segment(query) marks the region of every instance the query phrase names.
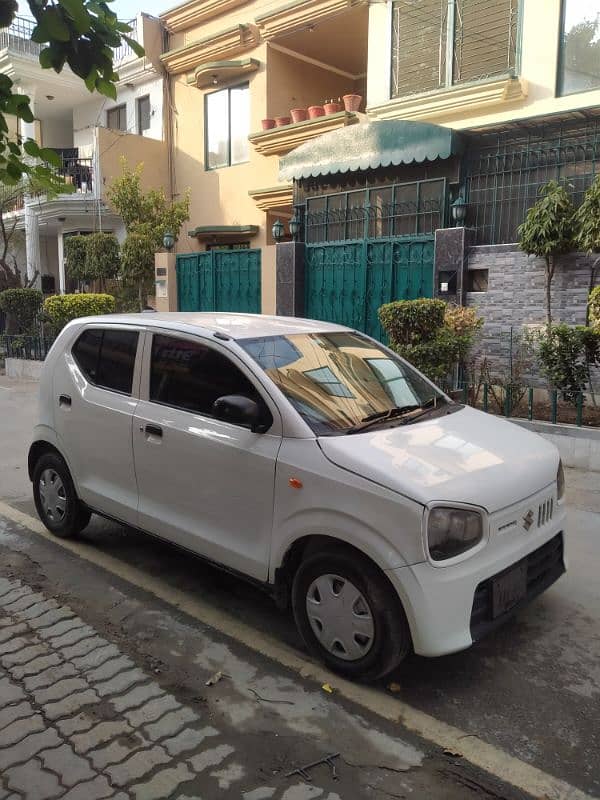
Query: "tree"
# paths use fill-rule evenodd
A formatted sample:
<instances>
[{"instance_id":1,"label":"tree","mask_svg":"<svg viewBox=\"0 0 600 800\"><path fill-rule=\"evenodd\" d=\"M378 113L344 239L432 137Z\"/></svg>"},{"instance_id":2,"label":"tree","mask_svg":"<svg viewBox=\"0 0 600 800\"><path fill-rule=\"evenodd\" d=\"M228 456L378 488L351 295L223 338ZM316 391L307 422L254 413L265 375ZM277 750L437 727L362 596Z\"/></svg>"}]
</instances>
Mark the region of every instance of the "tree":
<instances>
[{"instance_id":1,"label":"tree","mask_svg":"<svg viewBox=\"0 0 600 800\"><path fill-rule=\"evenodd\" d=\"M9 288L20 288L24 282L27 289L34 284L38 276L37 272L30 278L24 281L14 253L14 246L18 239L24 238L22 232L17 230L16 226L19 219L17 215L13 213L23 202L27 194L35 195L41 188L39 182L30 176L25 176L21 181L14 185L3 185L0 181L0 291ZM54 196L53 190L48 190L49 196Z\"/></svg>"},{"instance_id":2,"label":"tree","mask_svg":"<svg viewBox=\"0 0 600 800\"><path fill-rule=\"evenodd\" d=\"M575 235L574 239L576 247L591 256L596 253L596 257L590 269L590 276L589 293L593 291L595 283L596 272L600 263L600 173L587 190L582 203L575 213L574 221L575 225ZM590 308L589 303L586 309L586 326L590 324Z\"/></svg>"},{"instance_id":3,"label":"tree","mask_svg":"<svg viewBox=\"0 0 600 800\"><path fill-rule=\"evenodd\" d=\"M119 271L120 261L119 248L119 244L115 234L109 233L97 232L86 237L86 267L93 279L98 280L103 292L105 280L116 277Z\"/></svg>"},{"instance_id":4,"label":"tree","mask_svg":"<svg viewBox=\"0 0 600 800\"><path fill-rule=\"evenodd\" d=\"M528 210L526 218L519 228L519 243L522 250L528 254L545 258L545 280L547 323L549 331L552 324L551 295L551 286L556 266L556 257L573 249L574 206L566 189L555 181L550 181L539 189L540 198L534 206Z\"/></svg>"},{"instance_id":5,"label":"tree","mask_svg":"<svg viewBox=\"0 0 600 800\"><path fill-rule=\"evenodd\" d=\"M66 63L75 75L83 79L90 93L94 91L115 99L118 75L113 68L113 50L126 41L139 57L145 52L139 44L126 35L130 30L129 26L119 21L107 4L112 0L26 0L36 23L32 36L32 41L46 46L40 51L39 62L44 69L53 69L60 74ZM59 167L58 155L51 149L40 147L33 139L11 138L6 116L13 115L27 123L35 121L29 97L14 91L13 81L3 73L0 77L0 184L17 185L27 175L46 187L55 190L65 184L51 167ZM17 0L1 0L0 5L0 27L9 27L17 11Z\"/></svg>"},{"instance_id":6,"label":"tree","mask_svg":"<svg viewBox=\"0 0 600 800\"><path fill-rule=\"evenodd\" d=\"M189 191L180 201L169 201L166 197L163 189L153 189L143 193L141 186L141 178L143 171L143 164L139 164L132 170L122 158L122 174L112 182L107 193L109 201L113 208L123 219L128 236L122 246L121 259L121 274L125 283L137 286L140 308L143 308L143 296L149 289L154 277L154 253L161 248L165 232L170 231L176 235L182 225L189 217Z\"/></svg>"}]
</instances>

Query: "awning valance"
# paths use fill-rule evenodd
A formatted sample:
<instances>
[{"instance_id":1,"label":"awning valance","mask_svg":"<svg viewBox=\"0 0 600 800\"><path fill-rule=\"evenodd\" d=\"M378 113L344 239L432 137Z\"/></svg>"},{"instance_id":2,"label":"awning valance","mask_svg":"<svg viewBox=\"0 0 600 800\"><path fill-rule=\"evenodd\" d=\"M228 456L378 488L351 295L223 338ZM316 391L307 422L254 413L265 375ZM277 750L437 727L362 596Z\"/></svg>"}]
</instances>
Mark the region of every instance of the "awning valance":
<instances>
[{"instance_id":1,"label":"awning valance","mask_svg":"<svg viewBox=\"0 0 600 800\"><path fill-rule=\"evenodd\" d=\"M464 144L461 134L449 128L429 123L405 120L383 120L350 126L327 133L301 145L280 160L280 180L287 181L332 174L445 159L462 151Z\"/></svg>"}]
</instances>

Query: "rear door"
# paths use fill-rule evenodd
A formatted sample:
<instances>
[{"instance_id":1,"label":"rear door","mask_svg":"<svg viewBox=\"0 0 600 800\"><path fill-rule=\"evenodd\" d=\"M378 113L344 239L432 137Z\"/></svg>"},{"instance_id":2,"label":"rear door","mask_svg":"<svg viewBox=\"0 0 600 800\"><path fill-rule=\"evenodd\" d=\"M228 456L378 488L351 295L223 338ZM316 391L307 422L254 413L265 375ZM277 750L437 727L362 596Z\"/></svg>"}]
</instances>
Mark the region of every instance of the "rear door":
<instances>
[{"instance_id":1,"label":"rear door","mask_svg":"<svg viewBox=\"0 0 600 800\"><path fill-rule=\"evenodd\" d=\"M142 377L141 398L135 413L134 434L135 466L139 490L139 524L141 528L173 541L213 560L260 580L267 579L273 515L275 464L281 441L281 423L276 406L258 388L245 364L234 355L206 339L164 332L147 333ZM250 428L214 419L211 411L214 400L228 394L248 395L263 405L274 421L267 433L252 432Z\"/></svg>"},{"instance_id":2,"label":"rear door","mask_svg":"<svg viewBox=\"0 0 600 800\"><path fill-rule=\"evenodd\" d=\"M94 509L133 525L137 524L137 492L132 449L132 431L133 417L138 401L143 333L136 328L123 326L90 326L83 330L57 364L53 380L56 430L82 500Z\"/></svg>"}]
</instances>

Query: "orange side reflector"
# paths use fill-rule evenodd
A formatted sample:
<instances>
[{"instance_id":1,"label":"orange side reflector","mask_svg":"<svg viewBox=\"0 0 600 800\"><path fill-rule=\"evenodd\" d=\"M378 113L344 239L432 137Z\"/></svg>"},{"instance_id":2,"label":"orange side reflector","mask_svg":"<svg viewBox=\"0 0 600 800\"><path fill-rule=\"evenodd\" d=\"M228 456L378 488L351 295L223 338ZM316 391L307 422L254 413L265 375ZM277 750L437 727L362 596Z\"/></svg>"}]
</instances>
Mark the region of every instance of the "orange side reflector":
<instances>
[{"instance_id":1,"label":"orange side reflector","mask_svg":"<svg viewBox=\"0 0 600 800\"><path fill-rule=\"evenodd\" d=\"M293 477L289 479L289 486L292 488L299 489L303 488L303 484L302 481L296 478Z\"/></svg>"}]
</instances>

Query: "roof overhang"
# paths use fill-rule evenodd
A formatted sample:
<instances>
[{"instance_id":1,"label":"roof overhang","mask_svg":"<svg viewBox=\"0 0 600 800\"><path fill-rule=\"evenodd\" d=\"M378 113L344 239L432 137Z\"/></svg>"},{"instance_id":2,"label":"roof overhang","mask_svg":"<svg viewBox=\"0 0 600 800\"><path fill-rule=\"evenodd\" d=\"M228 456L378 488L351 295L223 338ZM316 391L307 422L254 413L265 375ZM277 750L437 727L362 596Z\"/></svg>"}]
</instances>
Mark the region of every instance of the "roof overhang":
<instances>
[{"instance_id":1,"label":"roof overhang","mask_svg":"<svg viewBox=\"0 0 600 800\"><path fill-rule=\"evenodd\" d=\"M198 226L188 232L189 236L205 242L212 242L216 240L224 241L233 240L241 238L251 238L258 234L259 228L255 225L246 225L216 226Z\"/></svg>"},{"instance_id":2,"label":"roof overhang","mask_svg":"<svg viewBox=\"0 0 600 800\"><path fill-rule=\"evenodd\" d=\"M279 177L281 181L298 180L332 174L359 171L445 159L462 152L465 143L462 135L450 128L428 123L405 120L386 120L366 123L339 129L322 135L301 145L280 160L280 170Z\"/></svg>"}]
</instances>

